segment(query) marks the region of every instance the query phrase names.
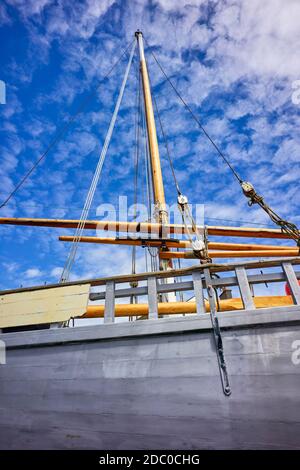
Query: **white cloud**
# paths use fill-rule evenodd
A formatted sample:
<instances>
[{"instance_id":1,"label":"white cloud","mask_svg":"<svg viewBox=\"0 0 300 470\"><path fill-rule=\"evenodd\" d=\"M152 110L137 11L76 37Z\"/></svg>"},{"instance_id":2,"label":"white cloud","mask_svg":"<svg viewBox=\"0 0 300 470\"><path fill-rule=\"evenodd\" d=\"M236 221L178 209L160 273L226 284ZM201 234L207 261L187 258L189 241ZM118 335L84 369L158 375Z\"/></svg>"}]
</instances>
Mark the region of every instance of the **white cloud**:
<instances>
[{"instance_id":1,"label":"white cloud","mask_svg":"<svg viewBox=\"0 0 300 470\"><path fill-rule=\"evenodd\" d=\"M19 264L15 262L3 262L2 265L7 273L14 274L19 268Z\"/></svg>"},{"instance_id":2,"label":"white cloud","mask_svg":"<svg viewBox=\"0 0 300 470\"><path fill-rule=\"evenodd\" d=\"M38 268L30 268L26 270L24 274L25 278L30 279L38 278L39 277L43 274L41 270Z\"/></svg>"},{"instance_id":3,"label":"white cloud","mask_svg":"<svg viewBox=\"0 0 300 470\"><path fill-rule=\"evenodd\" d=\"M50 273L50 276L59 279L61 275L63 270L63 267L56 267L52 269Z\"/></svg>"},{"instance_id":4,"label":"white cloud","mask_svg":"<svg viewBox=\"0 0 300 470\"><path fill-rule=\"evenodd\" d=\"M300 163L300 142L295 142L295 141L291 139L287 139L283 141L283 142L280 146L279 150L276 153L273 161L278 164L283 168L290 165L292 163Z\"/></svg>"},{"instance_id":5,"label":"white cloud","mask_svg":"<svg viewBox=\"0 0 300 470\"><path fill-rule=\"evenodd\" d=\"M8 14L6 6L4 3L1 3L0 6L0 24L2 25L6 24L10 24L11 22L11 21Z\"/></svg>"},{"instance_id":6,"label":"white cloud","mask_svg":"<svg viewBox=\"0 0 300 470\"><path fill-rule=\"evenodd\" d=\"M6 1L14 7L18 8L24 16L28 16L37 15L41 14L45 7L50 5L53 4L53 0L8 0Z\"/></svg>"}]
</instances>

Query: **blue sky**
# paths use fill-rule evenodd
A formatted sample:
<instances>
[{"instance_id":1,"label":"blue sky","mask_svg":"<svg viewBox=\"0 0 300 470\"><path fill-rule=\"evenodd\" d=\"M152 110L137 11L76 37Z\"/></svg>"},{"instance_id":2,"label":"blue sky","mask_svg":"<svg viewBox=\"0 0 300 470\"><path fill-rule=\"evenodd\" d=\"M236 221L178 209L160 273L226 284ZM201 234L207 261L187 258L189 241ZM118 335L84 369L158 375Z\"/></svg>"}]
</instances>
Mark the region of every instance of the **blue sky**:
<instances>
[{"instance_id":1,"label":"blue sky","mask_svg":"<svg viewBox=\"0 0 300 470\"><path fill-rule=\"evenodd\" d=\"M7 103L0 106L1 132L0 200L4 200L13 187L46 147L55 132L107 70L132 38L136 29L141 29L162 64L184 97L244 179L249 179L282 216L300 224L298 182L300 174L300 106L292 102L293 82L300 79L299 61L300 41L300 2L296 0L206 1L129 1L7 0L0 3L1 79L5 81L7 89ZM1 212L1 216L71 218L79 216L105 136L126 64L126 58L100 87L95 98L75 124L8 205ZM249 208L231 174L183 108L146 50L152 84L159 106L181 188L192 203L205 203L206 222L210 225L270 225L270 221L259 208ZM1 288L57 281L70 247L58 241L58 236L68 231L23 227L17 228L1 226L0 275ZM101 203L114 203L118 194L127 195L133 202L133 183L136 59L135 59L119 117L89 218L96 218L96 206ZM81 246L74 272L75 277L98 276L131 271L130 249L88 245ZM163 145L160 147L168 202L172 204L177 199ZM139 269L144 269L142 251L139 255Z\"/></svg>"}]
</instances>

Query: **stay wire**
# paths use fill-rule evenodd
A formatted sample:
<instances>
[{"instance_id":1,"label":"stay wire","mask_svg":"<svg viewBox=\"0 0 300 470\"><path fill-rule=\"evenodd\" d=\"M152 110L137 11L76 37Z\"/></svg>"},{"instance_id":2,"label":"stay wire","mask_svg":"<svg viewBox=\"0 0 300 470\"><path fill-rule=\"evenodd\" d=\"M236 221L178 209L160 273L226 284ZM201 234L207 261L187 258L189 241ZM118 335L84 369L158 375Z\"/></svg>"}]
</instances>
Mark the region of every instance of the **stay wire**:
<instances>
[{"instance_id":1,"label":"stay wire","mask_svg":"<svg viewBox=\"0 0 300 470\"><path fill-rule=\"evenodd\" d=\"M135 169L134 180L134 220L136 220L137 213L136 208L138 196L137 191L138 193L138 183L139 165L140 143L140 127L141 105L140 80L140 75L138 61L137 63L137 69L136 80L137 84L136 95L136 101L135 124L135 154L134 165ZM132 274L136 274L136 246L132 246Z\"/></svg>"},{"instance_id":2,"label":"stay wire","mask_svg":"<svg viewBox=\"0 0 300 470\"><path fill-rule=\"evenodd\" d=\"M115 106L100 156L97 164L84 206L82 212L81 217L77 226L69 255L67 259L60 279L60 283L65 283L69 278L70 272L75 260L79 242L83 232L90 209L101 174L104 162L106 156L113 132L120 107L124 94L134 54L136 47L136 43L133 43L128 63L125 72L122 83Z\"/></svg>"},{"instance_id":3,"label":"stay wire","mask_svg":"<svg viewBox=\"0 0 300 470\"><path fill-rule=\"evenodd\" d=\"M85 108L92 99L98 90L100 86L110 75L115 68L119 63L130 48L135 40L134 38L126 48L119 57L113 64L105 76L101 80L98 84L87 96L78 107L74 114L69 117L66 122L57 133L46 149L29 170L20 180L4 201L0 206L0 210L5 207L35 170L38 166L45 158L53 147L59 142L67 131L71 126L77 117Z\"/></svg>"}]
</instances>

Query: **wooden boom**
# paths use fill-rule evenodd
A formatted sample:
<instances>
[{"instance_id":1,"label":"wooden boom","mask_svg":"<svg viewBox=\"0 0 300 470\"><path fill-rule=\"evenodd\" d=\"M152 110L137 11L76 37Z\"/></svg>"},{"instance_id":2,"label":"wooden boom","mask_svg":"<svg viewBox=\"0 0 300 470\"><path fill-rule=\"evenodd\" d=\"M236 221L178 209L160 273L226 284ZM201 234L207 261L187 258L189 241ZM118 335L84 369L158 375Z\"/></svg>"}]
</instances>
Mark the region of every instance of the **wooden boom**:
<instances>
[{"instance_id":1,"label":"wooden boom","mask_svg":"<svg viewBox=\"0 0 300 470\"><path fill-rule=\"evenodd\" d=\"M282 257L297 256L299 253L299 248L293 249L286 249L282 250L278 249L274 250L268 250L246 251L209 251L208 254L210 258L239 258L262 257ZM192 250L185 252L162 252L159 256L163 259L175 258L190 259L197 259L197 258Z\"/></svg>"},{"instance_id":2,"label":"wooden boom","mask_svg":"<svg viewBox=\"0 0 300 470\"><path fill-rule=\"evenodd\" d=\"M186 228L180 224L168 224L165 226L156 223L140 222L107 221L87 220L83 228L88 229L123 232L144 233L163 233L165 229L171 233L186 233ZM208 226L207 225L208 235L221 236L257 238L292 239L289 235L282 233L280 229L251 228L245 227ZM79 221L78 219L69 219L13 218L0 218L0 224L5 225L30 226L34 226L58 228L77 228Z\"/></svg>"},{"instance_id":3,"label":"wooden boom","mask_svg":"<svg viewBox=\"0 0 300 470\"><path fill-rule=\"evenodd\" d=\"M128 239L103 237L81 236L78 241L82 243L108 244L117 245L142 246L146 244L149 246L157 247L161 246L162 242L154 239ZM257 250L293 250L293 247L288 246L268 245L246 244L223 243L215 242L208 242L208 248L212 250L254 251ZM167 240L163 243L169 248L191 248L191 241L173 240ZM74 242L74 236L60 236L58 240L66 242Z\"/></svg>"}]
</instances>

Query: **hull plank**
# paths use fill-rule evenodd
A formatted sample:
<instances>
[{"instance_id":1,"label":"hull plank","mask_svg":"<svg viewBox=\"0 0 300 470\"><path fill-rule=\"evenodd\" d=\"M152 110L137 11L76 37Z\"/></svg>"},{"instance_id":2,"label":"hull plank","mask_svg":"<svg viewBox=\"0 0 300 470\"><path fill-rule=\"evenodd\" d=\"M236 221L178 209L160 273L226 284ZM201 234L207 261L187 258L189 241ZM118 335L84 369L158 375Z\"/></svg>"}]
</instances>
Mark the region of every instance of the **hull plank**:
<instances>
[{"instance_id":1,"label":"hull plank","mask_svg":"<svg viewBox=\"0 0 300 470\"><path fill-rule=\"evenodd\" d=\"M128 332L133 326L118 324L93 327L93 340L88 338L89 327L71 329L7 334L0 337L7 341L7 364L0 366L0 449L154 449L227 449L300 448L300 365L295 365L292 360L295 342L300 339L300 310L279 323L275 320L241 326L241 318L232 320L232 328L228 328L230 314L221 321L228 326L223 332L224 349L232 391L230 398L223 395L212 335L208 329L206 314L197 319L169 319L140 322L136 335L129 336ZM160 325L160 334L155 330ZM72 334L77 341L72 343ZM59 342L54 338L59 334Z\"/></svg>"}]
</instances>

